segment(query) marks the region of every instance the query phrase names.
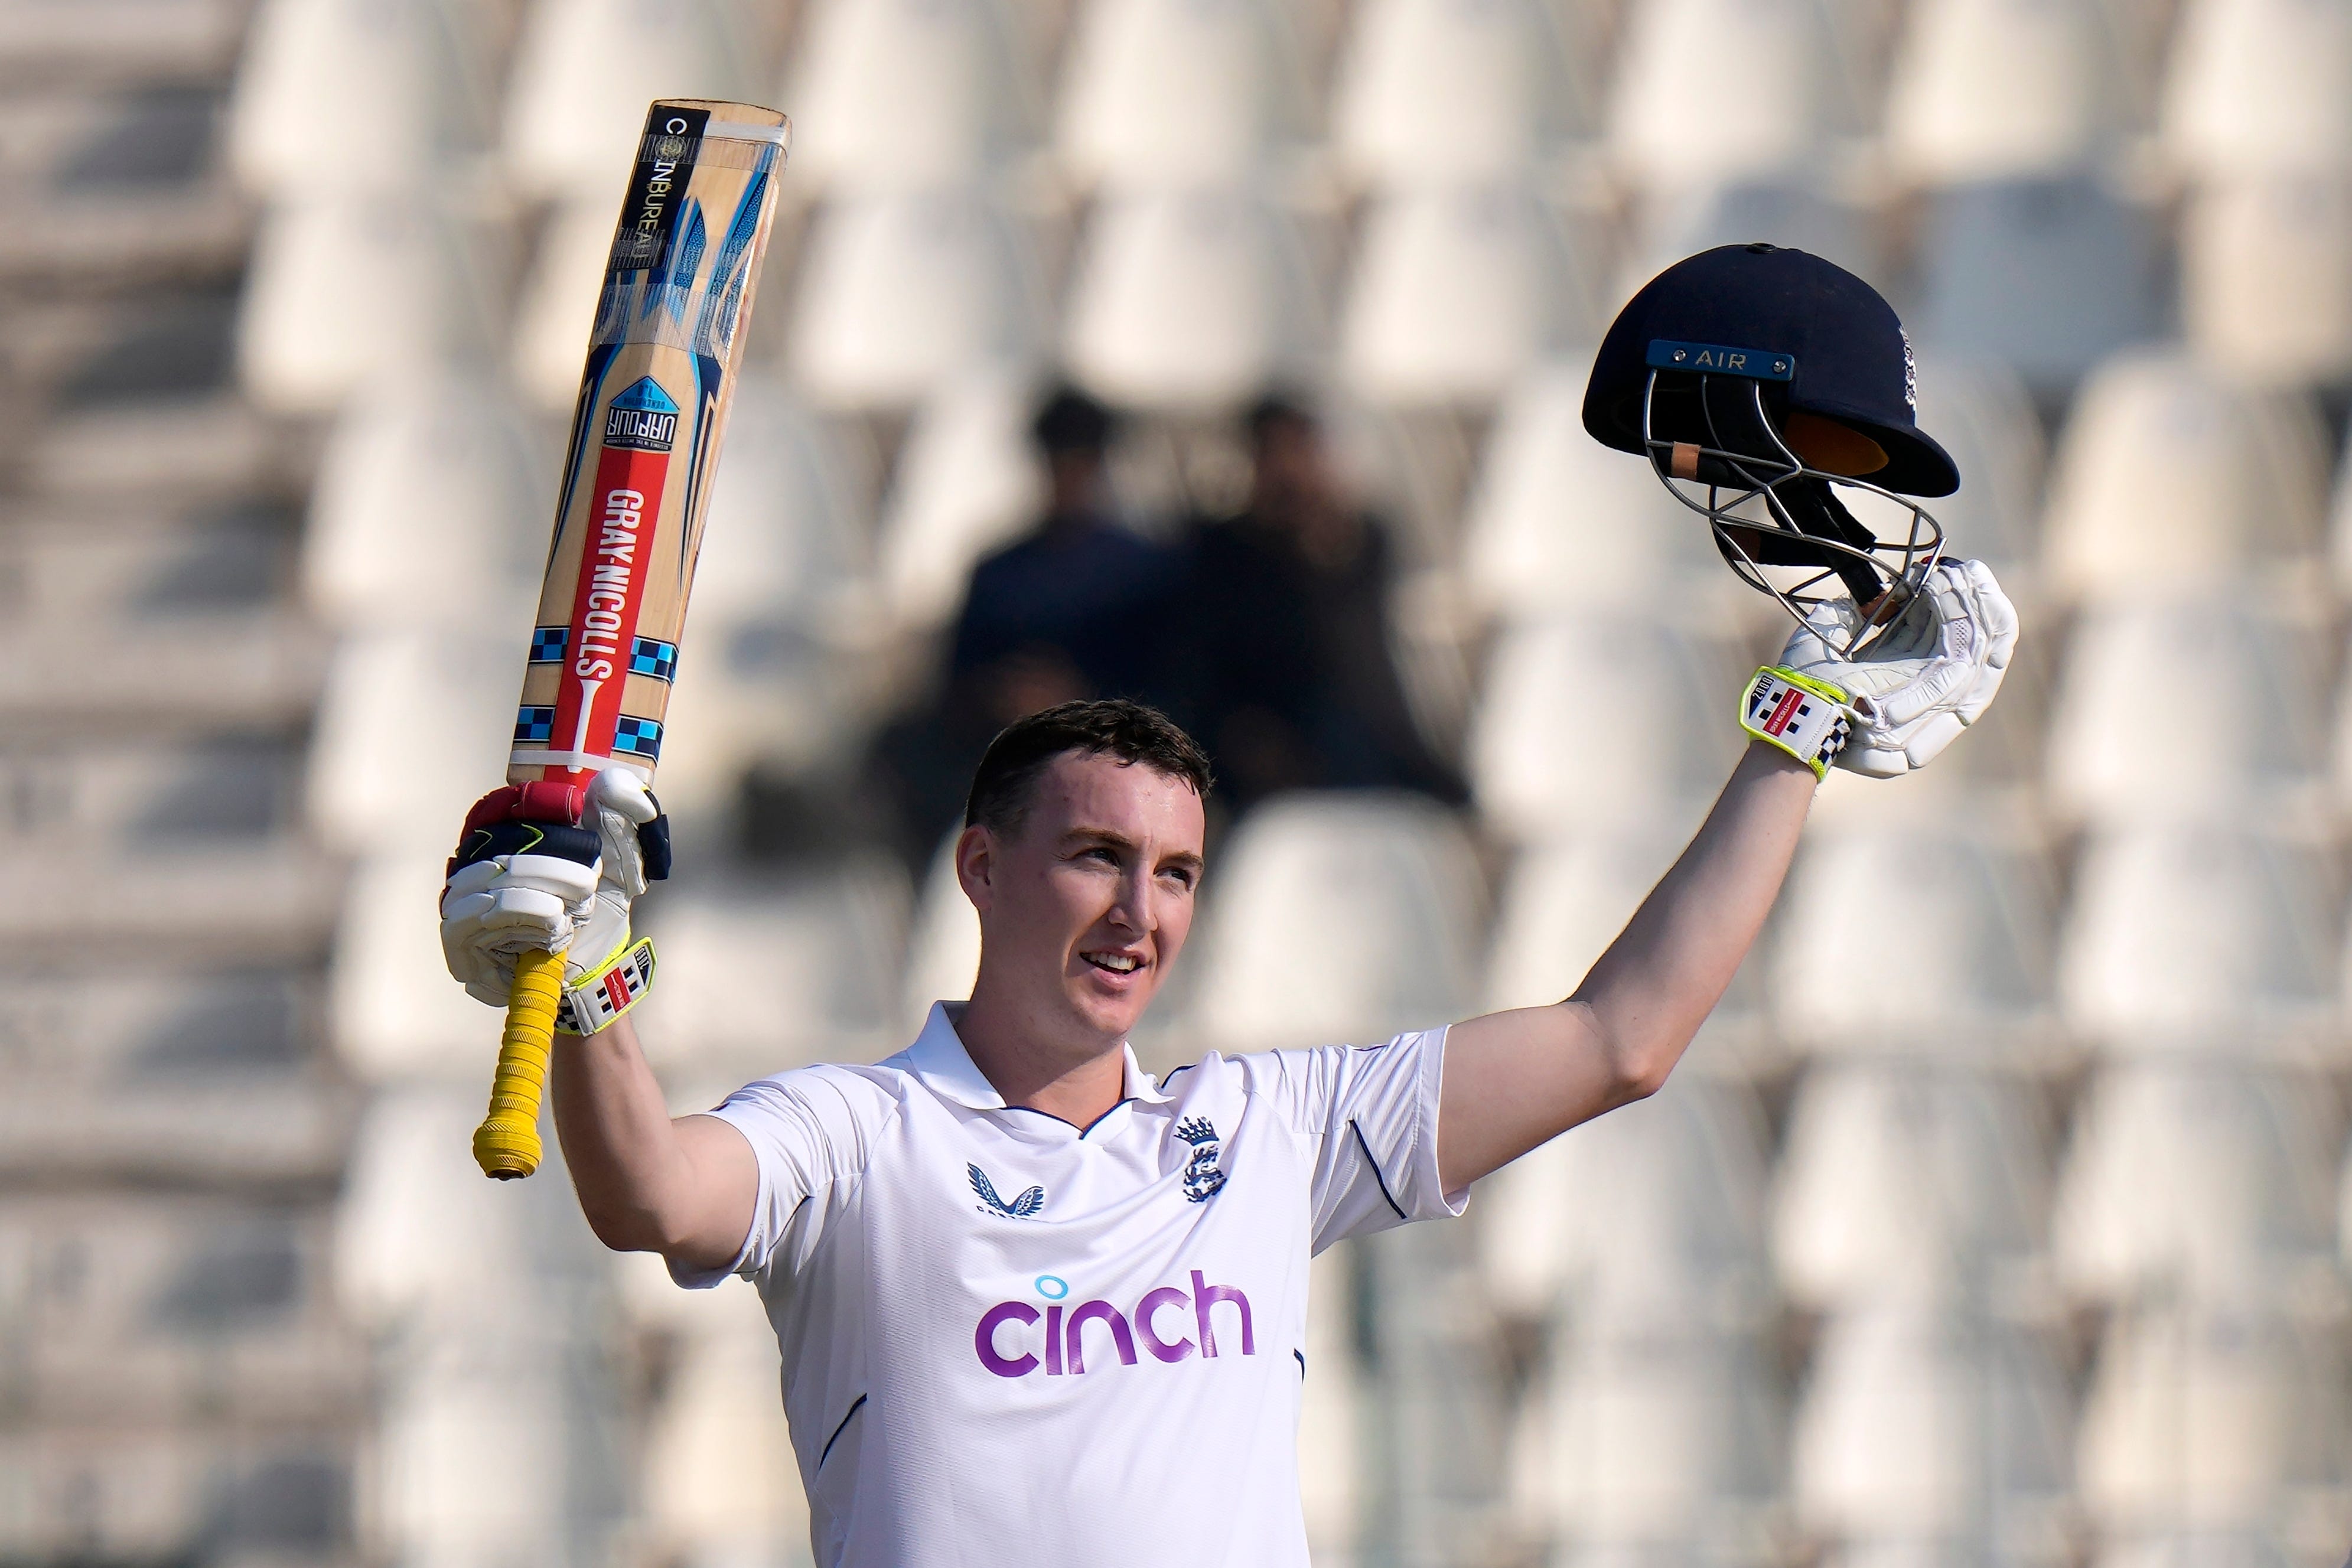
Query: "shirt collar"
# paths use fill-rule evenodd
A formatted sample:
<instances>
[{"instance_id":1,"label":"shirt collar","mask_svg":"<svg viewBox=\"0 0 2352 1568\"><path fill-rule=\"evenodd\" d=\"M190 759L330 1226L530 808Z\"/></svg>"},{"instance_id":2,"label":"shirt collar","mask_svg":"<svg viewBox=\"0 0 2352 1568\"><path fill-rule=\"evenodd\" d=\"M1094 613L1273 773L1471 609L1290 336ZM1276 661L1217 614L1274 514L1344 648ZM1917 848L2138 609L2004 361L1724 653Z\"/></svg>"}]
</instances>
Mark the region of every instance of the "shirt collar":
<instances>
[{"instance_id":1,"label":"shirt collar","mask_svg":"<svg viewBox=\"0 0 2352 1568\"><path fill-rule=\"evenodd\" d=\"M929 1087L950 1100L972 1109L999 1110L1006 1108L1006 1103L972 1061L955 1028L966 1004L959 1002L934 1002L919 1035L909 1050L913 1070ZM1152 1075L1141 1070L1131 1047L1122 1041L1123 1072L1122 1099L1157 1104L1168 1103L1171 1097L1160 1091Z\"/></svg>"}]
</instances>

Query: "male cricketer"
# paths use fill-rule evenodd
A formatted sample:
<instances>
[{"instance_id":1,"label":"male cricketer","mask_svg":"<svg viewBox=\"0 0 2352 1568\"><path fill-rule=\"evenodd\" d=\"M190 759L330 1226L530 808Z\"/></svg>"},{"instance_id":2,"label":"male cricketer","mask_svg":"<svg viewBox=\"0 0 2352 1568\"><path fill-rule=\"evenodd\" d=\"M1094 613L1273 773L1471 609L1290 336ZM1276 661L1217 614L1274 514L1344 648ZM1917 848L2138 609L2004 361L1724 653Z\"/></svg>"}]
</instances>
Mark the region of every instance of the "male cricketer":
<instances>
[{"instance_id":1,"label":"male cricketer","mask_svg":"<svg viewBox=\"0 0 2352 1568\"><path fill-rule=\"evenodd\" d=\"M450 967L484 999L502 1003L515 950L564 946L570 990L551 1082L554 1116L581 1206L606 1246L660 1253L682 1286L753 1280L781 1345L782 1392L819 1563L830 1568L1301 1565L1308 1560L1296 1471L1310 1257L1344 1238L1461 1212L1476 1180L1578 1124L1657 1091L1745 957L1781 885L1818 782L1832 761L1880 777L1923 766L1991 700L2015 634L2014 616L1981 565L1919 560L1870 577L1853 564L1878 559L1832 492L1847 482L1949 494L1958 477L1911 418L1908 348L1890 309L1862 282L1804 253L1759 246L1708 252L1670 268L1630 304L1600 351L1585 417L1595 436L1650 458L1664 479L1717 484L1702 505L1727 556L1852 579L1853 597L1812 601L1780 662L1725 699L1752 739L1696 836L1568 998L1360 1044L1203 1059L1155 1082L1125 1042L1183 950L1203 878L1204 757L1167 717L1124 700L1066 704L1012 724L979 764L953 860L983 935L971 999L936 1005L912 1046L877 1064L807 1066L747 1084L709 1113L672 1118L633 1028L597 983L625 951L657 808L624 770L599 774L584 843L521 853L513 836L468 832L443 902ZM1325 932L1298 930L1290 944L1307 986Z\"/></svg>"}]
</instances>

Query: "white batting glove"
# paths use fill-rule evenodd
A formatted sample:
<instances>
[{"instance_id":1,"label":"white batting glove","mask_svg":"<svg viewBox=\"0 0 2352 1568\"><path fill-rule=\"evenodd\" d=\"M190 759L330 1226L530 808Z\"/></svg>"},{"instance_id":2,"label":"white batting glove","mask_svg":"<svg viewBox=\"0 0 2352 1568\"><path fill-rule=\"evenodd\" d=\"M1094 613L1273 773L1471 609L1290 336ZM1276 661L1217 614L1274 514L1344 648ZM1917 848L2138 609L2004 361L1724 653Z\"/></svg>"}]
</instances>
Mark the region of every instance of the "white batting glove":
<instances>
[{"instance_id":1,"label":"white batting glove","mask_svg":"<svg viewBox=\"0 0 2352 1568\"><path fill-rule=\"evenodd\" d=\"M2016 642L2019 625L2013 607L1982 561L1942 561L1927 574L1920 591L1890 629L1855 661L1832 653L1832 641L1843 646L1861 627L1860 612L1843 600L1822 605L1782 651L1781 665L1845 693L1852 730L1833 765L1868 777L1890 778L1923 768L1987 709L2002 683Z\"/></svg>"},{"instance_id":2,"label":"white batting glove","mask_svg":"<svg viewBox=\"0 0 2352 1568\"><path fill-rule=\"evenodd\" d=\"M447 967L475 998L500 1008L508 1004L517 956L532 949L564 953L566 994L583 988L629 956L631 900L667 870L666 823L643 781L626 768L610 768L595 775L577 826L560 820L517 820L512 813L541 803L522 801L511 787L485 797L471 812L441 899L441 938ZM651 969L648 953L636 981L613 1016L635 1000Z\"/></svg>"}]
</instances>

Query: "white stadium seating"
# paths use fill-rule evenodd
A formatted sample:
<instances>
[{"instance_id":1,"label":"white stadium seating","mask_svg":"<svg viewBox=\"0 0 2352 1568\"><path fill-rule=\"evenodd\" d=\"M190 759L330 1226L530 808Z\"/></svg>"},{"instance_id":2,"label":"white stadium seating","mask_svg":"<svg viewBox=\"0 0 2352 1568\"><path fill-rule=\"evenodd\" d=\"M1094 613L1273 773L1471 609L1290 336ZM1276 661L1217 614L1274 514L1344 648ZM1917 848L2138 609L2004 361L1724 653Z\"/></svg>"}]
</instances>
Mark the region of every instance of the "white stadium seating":
<instances>
[{"instance_id":1,"label":"white stadium seating","mask_svg":"<svg viewBox=\"0 0 2352 1568\"><path fill-rule=\"evenodd\" d=\"M320 459L304 535L304 597L320 616L344 627L393 627L458 621L483 627L524 625L538 596L552 511L556 457L494 377L453 364L394 378L355 397L337 423Z\"/></svg>"},{"instance_id":2,"label":"white stadium seating","mask_svg":"<svg viewBox=\"0 0 2352 1568\"><path fill-rule=\"evenodd\" d=\"M1789 1036L1816 1049L1871 1052L1996 1052L2048 1019L2057 895L2041 845L2026 834L1945 821L1818 823L1784 898L1771 976L1778 1016ZM1902 956L1879 964L1854 961L1885 938L1885 891L1901 887L1906 938ZM1910 1020L1900 1030L1887 1027L1892 1018Z\"/></svg>"},{"instance_id":3,"label":"white stadium seating","mask_svg":"<svg viewBox=\"0 0 2352 1568\"><path fill-rule=\"evenodd\" d=\"M230 108L226 141L228 162L244 186L259 194L432 183L446 167L488 149L492 121L490 57L479 8L465 0L415 0L385 5L371 0L271 0L256 10Z\"/></svg>"},{"instance_id":4,"label":"white stadium seating","mask_svg":"<svg viewBox=\"0 0 2352 1568\"><path fill-rule=\"evenodd\" d=\"M1624 263L1619 268L1612 305L1632 297L1643 285L1684 256L1720 246L1767 242L1818 255L1881 287L1886 282L1883 243L1870 209L1832 193L1828 181L1801 170L1790 172L1665 187L1649 193L1640 207Z\"/></svg>"},{"instance_id":5,"label":"white stadium seating","mask_svg":"<svg viewBox=\"0 0 2352 1568\"><path fill-rule=\"evenodd\" d=\"M2331 718L2329 672L2336 651L2315 619L2263 601L2224 596L2184 602L2118 602L2091 607L2076 625L2055 700L2048 744L2052 803L2084 818L2109 822L2273 810L2313 802L2326 785ZM2200 715L2197 744L2180 746L2171 726L2184 711Z\"/></svg>"},{"instance_id":6,"label":"white stadium seating","mask_svg":"<svg viewBox=\"0 0 2352 1568\"><path fill-rule=\"evenodd\" d=\"M1313 363L1321 338L1321 310L1302 246L1286 215L1241 190L1193 190L1108 196L1097 205L1084 239L1066 308L1064 355L1074 373L1105 398L1122 403L1190 410L1223 407L1254 394L1266 383L1299 374Z\"/></svg>"},{"instance_id":7,"label":"white stadium seating","mask_svg":"<svg viewBox=\"0 0 2352 1568\"><path fill-rule=\"evenodd\" d=\"M2131 105L2105 0L1927 0L1912 7L1893 68L1888 95L1886 139L1889 156L1906 173L1927 183L1939 183L2070 172L2096 159L2122 129Z\"/></svg>"},{"instance_id":8,"label":"white stadium seating","mask_svg":"<svg viewBox=\"0 0 2352 1568\"><path fill-rule=\"evenodd\" d=\"M845 198L820 214L803 261L792 312L791 365L800 386L822 406L856 410L909 407L966 370L1001 358L1024 359L1041 346L1039 281L1024 235L1013 218L978 191L934 190Z\"/></svg>"},{"instance_id":9,"label":"white stadium seating","mask_svg":"<svg viewBox=\"0 0 2352 1568\"><path fill-rule=\"evenodd\" d=\"M1062 161L1079 181L1124 190L1161 189L1241 181L1297 129L1296 117L1302 95L1298 62L1285 8L1268 0L1084 0L1076 5L1064 59L1056 140Z\"/></svg>"},{"instance_id":10,"label":"white stadium seating","mask_svg":"<svg viewBox=\"0 0 2352 1568\"><path fill-rule=\"evenodd\" d=\"M1864 1538L1948 1536L1988 1516L2018 1521L2039 1511L2053 1523L2071 1484L2071 1400L2053 1348L2038 1333L1994 1321L1887 1306L1838 1315L1824 1324L1810 1382L1795 1420L1791 1451L1793 1499L1802 1522L1825 1533Z\"/></svg>"},{"instance_id":11,"label":"white stadium seating","mask_svg":"<svg viewBox=\"0 0 2352 1568\"><path fill-rule=\"evenodd\" d=\"M1505 185L1418 191L1385 198L1368 217L1340 331L1341 365L1355 392L1370 401L1393 403L1487 403L1502 396L1513 381L1548 353L1594 336L1590 284L1558 215L1530 192Z\"/></svg>"},{"instance_id":12,"label":"white stadium seating","mask_svg":"<svg viewBox=\"0 0 2352 1568\"><path fill-rule=\"evenodd\" d=\"M795 125L789 178L829 189L866 192L960 184L982 176L1016 153L1033 132L1036 90L1017 21L999 0L939 5L928 0L825 0L807 9L805 31L780 102L789 106Z\"/></svg>"},{"instance_id":13,"label":"white stadium seating","mask_svg":"<svg viewBox=\"0 0 2352 1568\"><path fill-rule=\"evenodd\" d=\"M1791 1108L1774 1197L1774 1251L1782 1285L1794 1301L1832 1311L1897 1302L1921 1310L1952 1310L1998 1270L2014 1271L2041 1250L2049 1194L2047 1134L2029 1081L1960 1065L1860 1060L1819 1064L1801 1082Z\"/></svg>"},{"instance_id":14,"label":"white stadium seating","mask_svg":"<svg viewBox=\"0 0 2352 1568\"><path fill-rule=\"evenodd\" d=\"M736 12L723 0L530 0L511 64L502 132L503 160L510 180L527 194L543 199L598 201L609 211L617 210L650 100L659 98L756 101L761 95L748 63Z\"/></svg>"},{"instance_id":15,"label":"white stadium seating","mask_svg":"<svg viewBox=\"0 0 2352 1568\"><path fill-rule=\"evenodd\" d=\"M469 998L448 976L435 921L417 915L436 909L451 841L446 827L404 844L400 842L353 865L347 883L328 974L326 1011L333 1047L343 1066L362 1082L431 1080L459 1082L483 1093L485 1064L494 1061L502 1012Z\"/></svg>"},{"instance_id":16,"label":"white stadium seating","mask_svg":"<svg viewBox=\"0 0 2352 1568\"><path fill-rule=\"evenodd\" d=\"M1629 11L1608 112L1608 142L1615 160L1637 181L1666 186L1793 169L1817 161L1830 139L1853 128L1856 89L1834 37L1829 0L1658 0Z\"/></svg>"},{"instance_id":17,"label":"white stadium seating","mask_svg":"<svg viewBox=\"0 0 2352 1568\"><path fill-rule=\"evenodd\" d=\"M795 1562L808 1542L808 1517L799 1470L779 1394L780 1372L776 1340L748 1291L721 1290L747 1299L728 1301L730 1331L685 1340L645 1435L640 1473L649 1533L674 1562L710 1564Z\"/></svg>"},{"instance_id":18,"label":"white stadium seating","mask_svg":"<svg viewBox=\"0 0 2352 1568\"><path fill-rule=\"evenodd\" d=\"M1475 991L1473 954L1484 890L1467 839L1451 816L1420 799L1373 794L1301 794L1276 798L1252 813L1225 845L1196 937L1200 949L1192 961L1201 1001L1192 1020L1208 1040L1225 1050L1380 1041L1401 1030L1441 1024L1463 1015Z\"/></svg>"},{"instance_id":19,"label":"white stadium seating","mask_svg":"<svg viewBox=\"0 0 2352 1568\"><path fill-rule=\"evenodd\" d=\"M2330 1036L2336 1008L2338 899L2329 861L2305 838L2250 826L2157 826L2116 830L2095 838L2084 852L2061 959L2060 995L2070 1025L2107 1049L2127 1054L2170 1051L2188 1046L2256 1053L2271 1045Z\"/></svg>"},{"instance_id":20,"label":"white stadium seating","mask_svg":"<svg viewBox=\"0 0 2352 1568\"><path fill-rule=\"evenodd\" d=\"M1033 378L1017 369L984 367L955 380L922 402L913 416L883 509L876 546L879 591L891 613L906 627L935 628L959 611L971 567L1037 518L1046 496L1042 461L1031 447L1028 427L1034 400Z\"/></svg>"},{"instance_id":21,"label":"white stadium seating","mask_svg":"<svg viewBox=\"0 0 2352 1568\"><path fill-rule=\"evenodd\" d=\"M1713 633L1687 633L1658 622L1598 616L1554 619L1509 628L1495 651L1470 742L1470 772L1481 811L1498 831L1523 841L1658 820L1662 811L1680 812L1717 793L1739 753L1739 732L1723 706L1743 674L1731 649ZM1607 752L1607 764L1595 765L1596 748Z\"/></svg>"},{"instance_id":22,"label":"white stadium seating","mask_svg":"<svg viewBox=\"0 0 2352 1568\"><path fill-rule=\"evenodd\" d=\"M1766 1126L1753 1091L1733 1079L1683 1073L1643 1103L1571 1130L1490 1178L1481 1195L1490 1215L1482 1238L1481 1275L1499 1303L1531 1315L1563 1313L1579 1335L1628 1341L1658 1334L1704 1334L1752 1328L1771 1294L1765 1218L1768 1170Z\"/></svg>"},{"instance_id":23,"label":"white stadium seating","mask_svg":"<svg viewBox=\"0 0 2352 1568\"><path fill-rule=\"evenodd\" d=\"M1916 423L1946 448L1964 479L1960 489L1950 497L1927 499L1924 504L1946 528L1948 555L1986 561L2013 595L2031 593L2040 553L2040 499L2045 455L2042 433L2026 388L2015 372L1996 361L1948 360L1930 355L1919 366Z\"/></svg>"},{"instance_id":24,"label":"white stadium seating","mask_svg":"<svg viewBox=\"0 0 2352 1568\"><path fill-rule=\"evenodd\" d=\"M2334 1220L2340 1123L2315 1074L2207 1061L2121 1062L2102 1071L2078 1112L2053 1213L2052 1251L2063 1279L2085 1297L2121 1303L2170 1298L2246 1303L2278 1298L2299 1278L2326 1277L2332 1269L2336 1241Z\"/></svg>"},{"instance_id":25,"label":"white stadium seating","mask_svg":"<svg viewBox=\"0 0 2352 1568\"><path fill-rule=\"evenodd\" d=\"M528 600L520 612L458 625L390 627L348 633L331 654L319 706L306 785L308 820L321 839L340 852L370 855L390 846L446 853L471 801L503 781L525 665Z\"/></svg>"},{"instance_id":26,"label":"white stadium seating","mask_svg":"<svg viewBox=\"0 0 2352 1568\"><path fill-rule=\"evenodd\" d=\"M1538 162L1562 135L1576 129L1580 85L1559 18L1538 0L1491 0L1468 5L1454 0L1375 0L1360 8L1350 30L1333 89L1332 139L1337 153L1366 184L1400 189L1514 179Z\"/></svg>"},{"instance_id":27,"label":"white stadium seating","mask_svg":"<svg viewBox=\"0 0 2352 1568\"><path fill-rule=\"evenodd\" d=\"M575 405L582 382L584 350L594 321L613 240L616 201L608 192L577 196L556 205L548 216L520 287L513 315L510 366L517 386L549 413L568 414Z\"/></svg>"},{"instance_id":28,"label":"white stadium seating","mask_svg":"<svg viewBox=\"0 0 2352 1568\"><path fill-rule=\"evenodd\" d=\"M1481 609L1517 622L1579 611L1623 613L1696 600L1745 608L1748 593L1727 573L1705 517L1676 499L1644 460L1599 444L1582 428L1581 407L1590 366L1587 355L1571 353L1547 361L1523 376L1501 403L1466 504L1462 573Z\"/></svg>"},{"instance_id":29,"label":"white stadium seating","mask_svg":"<svg viewBox=\"0 0 2352 1568\"><path fill-rule=\"evenodd\" d=\"M2227 175L2302 169L2340 169L2352 160L2352 13L2325 0L2185 0L2180 14L2161 110L2161 132L2173 159L2193 175Z\"/></svg>"},{"instance_id":30,"label":"white stadium seating","mask_svg":"<svg viewBox=\"0 0 2352 1568\"><path fill-rule=\"evenodd\" d=\"M1780 1382L1764 1347L1747 1338L1677 1339L1664 1336L1645 1341L1580 1340L1560 1349L1540 1413L1539 1435L1528 1434L1522 1507L1555 1532L1595 1542L1642 1542L1685 1531L1735 1539L1758 1526L1757 1517L1783 1486L1786 1415Z\"/></svg>"},{"instance_id":31,"label":"white stadium seating","mask_svg":"<svg viewBox=\"0 0 2352 1568\"><path fill-rule=\"evenodd\" d=\"M2340 1486L2348 1406L2340 1324L2301 1325L2273 1313L2184 1307L2118 1314L2110 1320L2082 1412L2078 1481L2082 1504L2091 1521L2112 1539L2145 1537L2159 1531L2275 1529L2294 1499Z\"/></svg>"},{"instance_id":32,"label":"white stadium seating","mask_svg":"<svg viewBox=\"0 0 2352 1568\"><path fill-rule=\"evenodd\" d=\"M2120 355L2085 383L2063 438L2051 477L2044 540L2050 583L2058 591L2083 599L2138 597L2151 591L2200 590L2317 552L2325 481L2323 440L2314 414L2301 400L2249 391L2175 352L2153 351Z\"/></svg>"},{"instance_id":33,"label":"white stadium seating","mask_svg":"<svg viewBox=\"0 0 2352 1568\"><path fill-rule=\"evenodd\" d=\"M2189 205L2182 237L2182 310L2189 342L2212 363L2258 380L2298 384L2340 381L2352 370L2352 169L2322 172L2283 172L2207 184Z\"/></svg>"},{"instance_id":34,"label":"white stadium seating","mask_svg":"<svg viewBox=\"0 0 2352 1568\"><path fill-rule=\"evenodd\" d=\"M383 191L303 194L269 210L257 236L236 331L237 367L247 394L272 412L292 414L330 413L352 393L379 378L431 365L452 356L481 353L495 340L488 327L497 308L498 246L474 220L433 195Z\"/></svg>"},{"instance_id":35,"label":"white stadium seating","mask_svg":"<svg viewBox=\"0 0 2352 1568\"><path fill-rule=\"evenodd\" d=\"M981 947L981 928L976 910L963 893L954 867L953 849L960 831L951 831L942 842L924 877L909 934L904 967L906 980L898 1003L900 1031L909 1040L919 1031L933 1002L968 1000L978 968Z\"/></svg>"}]
</instances>

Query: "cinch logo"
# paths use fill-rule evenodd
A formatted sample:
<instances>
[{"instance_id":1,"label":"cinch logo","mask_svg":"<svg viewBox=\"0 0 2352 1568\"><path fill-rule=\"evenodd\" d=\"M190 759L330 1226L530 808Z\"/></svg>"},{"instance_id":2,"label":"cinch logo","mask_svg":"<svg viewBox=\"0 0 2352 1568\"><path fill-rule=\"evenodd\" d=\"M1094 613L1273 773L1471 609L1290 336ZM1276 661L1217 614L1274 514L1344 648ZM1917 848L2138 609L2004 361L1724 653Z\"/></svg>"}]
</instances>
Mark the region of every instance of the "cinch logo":
<instances>
[{"instance_id":1,"label":"cinch logo","mask_svg":"<svg viewBox=\"0 0 2352 1568\"><path fill-rule=\"evenodd\" d=\"M1166 1285L1146 1292L1129 1315L1103 1300L1089 1301L1066 1312L1063 1302L1070 1292L1067 1283L1055 1276L1043 1275L1034 1282L1038 1292L1049 1303L1042 1312L1022 1301L1002 1301L982 1314L973 1343L980 1363L998 1377L1024 1377L1042 1366L1045 1376L1077 1375L1087 1372L1085 1329L1090 1324L1102 1324L1097 1349L1115 1352L1121 1365L1139 1364L1138 1341L1158 1361L1173 1364L1196 1354L1212 1359L1221 1354L1213 1310L1227 1304L1237 1312L1240 1354L1255 1355L1254 1326L1249 1301L1241 1290L1208 1284L1200 1270L1190 1271L1191 1291ZM1042 1336L1030 1333L1043 1320ZM1043 1358L1028 1347L1037 1342Z\"/></svg>"}]
</instances>

